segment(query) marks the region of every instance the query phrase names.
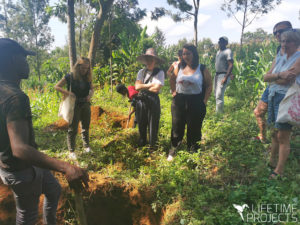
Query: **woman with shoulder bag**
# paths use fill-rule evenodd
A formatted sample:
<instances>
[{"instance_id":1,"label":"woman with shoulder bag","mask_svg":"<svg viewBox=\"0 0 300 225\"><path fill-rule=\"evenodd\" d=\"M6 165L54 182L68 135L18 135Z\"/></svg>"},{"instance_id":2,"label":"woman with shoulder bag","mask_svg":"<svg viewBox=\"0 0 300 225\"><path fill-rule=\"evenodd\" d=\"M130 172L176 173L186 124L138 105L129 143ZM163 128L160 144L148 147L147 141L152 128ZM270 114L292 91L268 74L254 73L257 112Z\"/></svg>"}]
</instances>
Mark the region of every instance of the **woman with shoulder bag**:
<instances>
[{"instance_id":1,"label":"woman with shoulder bag","mask_svg":"<svg viewBox=\"0 0 300 225\"><path fill-rule=\"evenodd\" d=\"M264 81L270 83L269 87L268 104L268 124L273 126L275 128L272 136L271 153L269 165L273 170L270 176L271 179L283 174L284 166L290 152L290 137L292 125L285 123L276 122L278 115L278 111L280 103L284 98L288 90L296 80L294 79L299 79L300 73L300 51L298 51L300 44L300 32L294 29L291 29L281 34L281 47L285 54L281 56L277 55L274 65L270 71L264 76Z\"/></svg>"},{"instance_id":2,"label":"woman with shoulder bag","mask_svg":"<svg viewBox=\"0 0 300 225\"><path fill-rule=\"evenodd\" d=\"M89 129L91 117L90 101L93 94L92 76L92 72L89 58L80 57L77 61L73 68L73 72L67 75L63 78L55 85L55 89L60 92L65 96L70 95L76 96L73 119L71 123L69 123L67 139L68 148L70 152L70 158L76 159L75 148L75 141L78 129L78 125L80 121L81 127L81 132L83 144L86 153L91 151L89 144ZM62 88L67 84L67 89Z\"/></svg>"},{"instance_id":3,"label":"woman with shoulder bag","mask_svg":"<svg viewBox=\"0 0 300 225\"><path fill-rule=\"evenodd\" d=\"M164 85L164 72L157 66L163 62L163 60L159 58L153 48L150 48L145 51L147 52L136 59L146 65L146 68L142 69L138 72L137 78L135 84L136 90L140 92L137 97L136 110L136 115L139 131L140 137L139 142L139 146L143 146L147 144L147 128L149 131L149 142L151 147L154 148L157 142L160 116L160 100L158 95L162 86Z\"/></svg>"},{"instance_id":4,"label":"woman with shoulder bag","mask_svg":"<svg viewBox=\"0 0 300 225\"><path fill-rule=\"evenodd\" d=\"M190 44L183 45L183 60L179 67L179 71L175 71L170 78L170 83L173 99L171 109L172 115L171 148L167 160L172 161L178 147L181 143L184 135L185 125L187 125L187 145L190 151L195 151L199 148L198 143L201 139L202 135L201 131L203 122L206 112L206 105L212 90L212 81L210 72L204 67L204 65L199 64L199 56L196 47Z\"/></svg>"}]
</instances>

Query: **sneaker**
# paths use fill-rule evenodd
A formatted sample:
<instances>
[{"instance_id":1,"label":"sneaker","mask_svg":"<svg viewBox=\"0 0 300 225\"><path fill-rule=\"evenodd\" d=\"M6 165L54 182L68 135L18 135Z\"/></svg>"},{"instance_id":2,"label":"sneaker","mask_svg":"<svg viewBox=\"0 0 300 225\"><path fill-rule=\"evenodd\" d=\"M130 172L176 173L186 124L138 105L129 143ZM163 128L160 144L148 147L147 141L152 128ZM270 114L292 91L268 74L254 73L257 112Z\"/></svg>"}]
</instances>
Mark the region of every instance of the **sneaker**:
<instances>
[{"instance_id":1,"label":"sneaker","mask_svg":"<svg viewBox=\"0 0 300 225\"><path fill-rule=\"evenodd\" d=\"M168 161L172 161L174 158L176 150L177 149L173 147L169 150L169 154L167 160Z\"/></svg>"},{"instance_id":2,"label":"sneaker","mask_svg":"<svg viewBox=\"0 0 300 225\"><path fill-rule=\"evenodd\" d=\"M69 154L69 158L73 160L76 160L77 158L76 154L74 153L76 152L70 152Z\"/></svg>"},{"instance_id":3,"label":"sneaker","mask_svg":"<svg viewBox=\"0 0 300 225\"><path fill-rule=\"evenodd\" d=\"M91 152L91 148L89 147L85 148L84 147L84 151L87 153Z\"/></svg>"},{"instance_id":4,"label":"sneaker","mask_svg":"<svg viewBox=\"0 0 300 225\"><path fill-rule=\"evenodd\" d=\"M171 162L169 161L173 161L174 157L173 156L169 154L167 160L167 161Z\"/></svg>"}]
</instances>

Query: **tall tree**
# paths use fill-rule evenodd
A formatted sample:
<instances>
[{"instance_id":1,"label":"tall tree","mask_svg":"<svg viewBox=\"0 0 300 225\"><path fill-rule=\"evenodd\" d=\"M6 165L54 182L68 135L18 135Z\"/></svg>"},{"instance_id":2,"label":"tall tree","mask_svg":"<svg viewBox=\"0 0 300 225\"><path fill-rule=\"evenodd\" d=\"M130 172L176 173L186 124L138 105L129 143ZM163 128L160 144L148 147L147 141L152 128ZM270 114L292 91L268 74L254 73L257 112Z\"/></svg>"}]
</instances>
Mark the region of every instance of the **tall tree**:
<instances>
[{"instance_id":1,"label":"tall tree","mask_svg":"<svg viewBox=\"0 0 300 225\"><path fill-rule=\"evenodd\" d=\"M90 58L92 67L95 65L96 50L99 42L100 36L100 32L103 24L112 5L114 1L115 0L100 0L98 1L99 5L99 10L96 18L92 36L91 38L89 52L88 57Z\"/></svg>"},{"instance_id":2,"label":"tall tree","mask_svg":"<svg viewBox=\"0 0 300 225\"><path fill-rule=\"evenodd\" d=\"M68 38L69 52L70 66L70 70L71 72L74 64L75 64L76 60L76 52L75 33L75 21L74 16L75 18L74 9L74 0L68 0L67 5L67 15L68 33Z\"/></svg>"},{"instance_id":3,"label":"tall tree","mask_svg":"<svg viewBox=\"0 0 300 225\"><path fill-rule=\"evenodd\" d=\"M241 25L242 28L241 33L240 44L242 47L243 43L243 36L245 28L249 26L253 21L254 19L259 17L259 16L267 13L271 10L277 5L281 3L281 0L224 0L224 2L221 8L223 11L227 12L227 16L229 17L233 16L237 22ZM242 19L238 19L236 15L239 12L243 13L242 14Z\"/></svg>"},{"instance_id":4,"label":"tall tree","mask_svg":"<svg viewBox=\"0 0 300 225\"><path fill-rule=\"evenodd\" d=\"M200 3L200 0L193 0L193 5L189 4L187 0L167 0L167 3L172 6L178 10L179 10L177 13L173 13L169 10L164 9L166 8L155 8L155 9L152 13L151 18L153 19L157 19L162 16L166 15L170 15L173 19L175 22L182 21L189 18L193 17L194 21L193 25L194 29L194 39L193 41L195 46L197 46L198 38L198 27L197 29L198 23L198 15Z\"/></svg>"}]
</instances>

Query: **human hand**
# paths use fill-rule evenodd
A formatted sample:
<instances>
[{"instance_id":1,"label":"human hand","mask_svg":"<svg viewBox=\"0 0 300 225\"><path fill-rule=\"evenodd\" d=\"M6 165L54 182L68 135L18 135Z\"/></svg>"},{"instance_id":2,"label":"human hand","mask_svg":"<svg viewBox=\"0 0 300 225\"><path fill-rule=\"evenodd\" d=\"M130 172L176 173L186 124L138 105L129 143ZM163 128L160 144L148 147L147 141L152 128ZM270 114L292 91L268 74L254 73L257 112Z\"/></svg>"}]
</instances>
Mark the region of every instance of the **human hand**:
<instances>
[{"instance_id":1,"label":"human hand","mask_svg":"<svg viewBox=\"0 0 300 225\"><path fill-rule=\"evenodd\" d=\"M67 168L66 166L65 176L68 182L71 189L78 190L82 190L83 188L88 188L88 184L89 178L87 171L74 165L68 164ZM84 184L84 187L83 186Z\"/></svg>"},{"instance_id":2,"label":"human hand","mask_svg":"<svg viewBox=\"0 0 300 225\"><path fill-rule=\"evenodd\" d=\"M224 79L223 77L223 80L221 82L222 85L227 82L226 76Z\"/></svg>"},{"instance_id":3,"label":"human hand","mask_svg":"<svg viewBox=\"0 0 300 225\"><path fill-rule=\"evenodd\" d=\"M280 71L279 76L280 79L289 80L293 80L296 76L296 74L295 74L290 71L283 71L285 72L281 72Z\"/></svg>"},{"instance_id":4,"label":"human hand","mask_svg":"<svg viewBox=\"0 0 300 225\"><path fill-rule=\"evenodd\" d=\"M177 93L176 92L175 90L173 93L172 91L172 97L175 97Z\"/></svg>"}]
</instances>

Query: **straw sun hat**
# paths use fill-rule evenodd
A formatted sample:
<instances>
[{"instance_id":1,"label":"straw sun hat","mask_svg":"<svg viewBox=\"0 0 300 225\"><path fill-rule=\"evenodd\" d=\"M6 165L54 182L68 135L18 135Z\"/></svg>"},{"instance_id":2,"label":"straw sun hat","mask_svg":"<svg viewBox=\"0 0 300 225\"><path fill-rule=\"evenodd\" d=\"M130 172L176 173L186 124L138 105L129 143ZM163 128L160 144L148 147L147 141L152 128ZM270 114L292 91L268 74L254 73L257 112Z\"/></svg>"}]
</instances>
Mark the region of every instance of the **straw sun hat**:
<instances>
[{"instance_id":1,"label":"straw sun hat","mask_svg":"<svg viewBox=\"0 0 300 225\"><path fill-rule=\"evenodd\" d=\"M137 57L137 61L142 62L140 63L146 64L148 58L149 59L154 59L156 60L158 64L160 64L164 63L164 60L158 57L155 50L153 49L155 48L150 48L146 50L145 54L141 55Z\"/></svg>"}]
</instances>

